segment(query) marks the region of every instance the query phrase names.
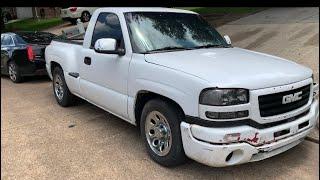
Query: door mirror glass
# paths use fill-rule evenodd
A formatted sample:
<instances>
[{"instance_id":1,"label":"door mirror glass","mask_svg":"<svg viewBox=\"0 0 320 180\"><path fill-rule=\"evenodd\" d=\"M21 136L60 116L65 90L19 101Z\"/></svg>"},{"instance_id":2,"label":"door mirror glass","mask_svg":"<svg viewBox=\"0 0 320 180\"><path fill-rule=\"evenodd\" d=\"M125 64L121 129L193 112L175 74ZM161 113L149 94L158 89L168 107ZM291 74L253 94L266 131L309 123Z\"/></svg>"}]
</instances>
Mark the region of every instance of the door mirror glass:
<instances>
[{"instance_id":1,"label":"door mirror glass","mask_svg":"<svg viewBox=\"0 0 320 180\"><path fill-rule=\"evenodd\" d=\"M112 54L124 55L125 52L124 49L117 49L117 41L115 39L111 38L101 38L96 41L94 46L94 50L99 53Z\"/></svg>"},{"instance_id":2,"label":"door mirror glass","mask_svg":"<svg viewBox=\"0 0 320 180\"><path fill-rule=\"evenodd\" d=\"M99 39L95 42L94 49L97 51L115 51L116 49L116 40L111 38L102 38L100 39Z\"/></svg>"},{"instance_id":3,"label":"door mirror glass","mask_svg":"<svg viewBox=\"0 0 320 180\"><path fill-rule=\"evenodd\" d=\"M231 45L231 40L229 36L227 35L225 35L224 38L227 43L227 44Z\"/></svg>"}]
</instances>

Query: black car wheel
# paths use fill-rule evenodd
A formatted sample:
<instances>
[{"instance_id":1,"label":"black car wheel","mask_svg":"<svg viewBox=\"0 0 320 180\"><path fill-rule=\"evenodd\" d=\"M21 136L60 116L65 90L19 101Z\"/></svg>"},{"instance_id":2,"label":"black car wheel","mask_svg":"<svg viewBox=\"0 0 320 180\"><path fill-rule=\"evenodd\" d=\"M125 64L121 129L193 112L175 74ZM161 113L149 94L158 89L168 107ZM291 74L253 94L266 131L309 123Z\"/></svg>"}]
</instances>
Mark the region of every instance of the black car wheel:
<instances>
[{"instance_id":1,"label":"black car wheel","mask_svg":"<svg viewBox=\"0 0 320 180\"><path fill-rule=\"evenodd\" d=\"M18 83L22 81L22 77L20 73L19 68L16 64L17 63L15 63L11 61L11 62L8 63L8 73L10 78L14 83Z\"/></svg>"},{"instance_id":2,"label":"black car wheel","mask_svg":"<svg viewBox=\"0 0 320 180\"><path fill-rule=\"evenodd\" d=\"M82 13L81 17L81 21L84 22L88 22L90 20L91 16L89 12L86 11Z\"/></svg>"},{"instance_id":3,"label":"black car wheel","mask_svg":"<svg viewBox=\"0 0 320 180\"><path fill-rule=\"evenodd\" d=\"M4 13L6 14L2 15L3 19L3 22L6 23L11 20L12 20L12 16L8 13Z\"/></svg>"},{"instance_id":4,"label":"black car wheel","mask_svg":"<svg viewBox=\"0 0 320 180\"><path fill-rule=\"evenodd\" d=\"M9 22L8 21L7 17L3 17L3 22L5 23Z\"/></svg>"}]
</instances>

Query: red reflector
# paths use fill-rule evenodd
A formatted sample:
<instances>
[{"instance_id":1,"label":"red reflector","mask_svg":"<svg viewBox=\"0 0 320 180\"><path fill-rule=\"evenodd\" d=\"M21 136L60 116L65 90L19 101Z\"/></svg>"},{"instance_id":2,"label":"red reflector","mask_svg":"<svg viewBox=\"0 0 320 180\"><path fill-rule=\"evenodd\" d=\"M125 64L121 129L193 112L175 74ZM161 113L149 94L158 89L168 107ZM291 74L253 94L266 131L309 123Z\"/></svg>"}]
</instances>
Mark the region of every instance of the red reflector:
<instances>
[{"instance_id":1,"label":"red reflector","mask_svg":"<svg viewBox=\"0 0 320 180\"><path fill-rule=\"evenodd\" d=\"M27 46L27 52L28 60L30 61L34 61L34 56L35 58L32 47L31 46Z\"/></svg>"},{"instance_id":2,"label":"red reflector","mask_svg":"<svg viewBox=\"0 0 320 180\"><path fill-rule=\"evenodd\" d=\"M72 12L75 12L77 9L77 7L71 7L68 9Z\"/></svg>"}]
</instances>

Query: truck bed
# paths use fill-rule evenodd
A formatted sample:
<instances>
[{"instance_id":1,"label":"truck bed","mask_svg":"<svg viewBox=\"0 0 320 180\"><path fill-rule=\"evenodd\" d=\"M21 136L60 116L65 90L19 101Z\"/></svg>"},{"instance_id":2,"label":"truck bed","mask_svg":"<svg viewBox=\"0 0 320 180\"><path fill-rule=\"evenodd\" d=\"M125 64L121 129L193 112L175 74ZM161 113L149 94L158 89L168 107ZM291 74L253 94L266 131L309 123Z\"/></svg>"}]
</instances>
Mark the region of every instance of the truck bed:
<instances>
[{"instance_id":1,"label":"truck bed","mask_svg":"<svg viewBox=\"0 0 320 180\"><path fill-rule=\"evenodd\" d=\"M53 41L65 43L74 44L79 45L83 45L83 43L84 39L82 38L74 38L70 39L54 39Z\"/></svg>"}]
</instances>

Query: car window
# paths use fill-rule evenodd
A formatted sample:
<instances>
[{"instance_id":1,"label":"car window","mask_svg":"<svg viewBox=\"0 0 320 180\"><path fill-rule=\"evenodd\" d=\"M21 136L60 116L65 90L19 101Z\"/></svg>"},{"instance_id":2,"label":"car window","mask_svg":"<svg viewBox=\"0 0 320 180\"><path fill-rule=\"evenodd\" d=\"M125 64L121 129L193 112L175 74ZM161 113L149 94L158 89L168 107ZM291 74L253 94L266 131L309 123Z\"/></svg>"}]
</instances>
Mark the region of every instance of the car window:
<instances>
[{"instance_id":1,"label":"car window","mask_svg":"<svg viewBox=\"0 0 320 180\"><path fill-rule=\"evenodd\" d=\"M4 35L1 35L1 45L4 45L3 41L4 37Z\"/></svg>"},{"instance_id":2,"label":"car window","mask_svg":"<svg viewBox=\"0 0 320 180\"><path fill-rule=\"evenodd\" d=\"M15 44L27 44L20 36L16 35L15 37L14 35L14 40Z\"/></svg>"},{"instance_id":3,"label":"car window","mask_svg":"<svg viewBox=\"0 0 320 180\"><path fill-rule=\"evenodd\" d=\"M92 37L91 46L92 47L94 47L95 42L99 39L104 38L111 38L116 39L117 43L117 48L122 45L122 38L123 38L121 29L120 22L116 14L110 13L100 13L98 17L97 22L96 22Z\"/></svg>"},{"instance_id":4,"label":"car window","mask_svg":"<svg viewBox=\"0 0 320 180\"><path fill-rule=\"evenodd\" d=\"M13 45L13 42L11 36L7 35L6 34L3 38L2 42L1 40L2 44L3 45Z\"/></svg>"}]
</instances>

